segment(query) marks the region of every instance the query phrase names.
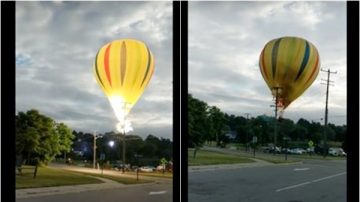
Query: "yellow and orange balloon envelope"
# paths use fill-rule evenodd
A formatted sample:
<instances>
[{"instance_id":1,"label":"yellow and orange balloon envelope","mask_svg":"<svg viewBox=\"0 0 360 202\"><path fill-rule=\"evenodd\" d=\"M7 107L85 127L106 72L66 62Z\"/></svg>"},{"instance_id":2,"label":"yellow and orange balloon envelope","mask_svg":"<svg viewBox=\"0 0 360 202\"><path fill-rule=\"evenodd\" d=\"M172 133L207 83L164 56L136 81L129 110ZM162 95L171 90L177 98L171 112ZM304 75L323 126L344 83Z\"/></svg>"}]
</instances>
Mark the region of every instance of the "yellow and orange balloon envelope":
<instances>
[{"instance_id":1,"label":"yellow and orange balloon envelope","mask_svg":"<svg viewBox=\"0 0 360 202\"><path fill-rule=\"evenodd\" d=\"M319 54L315 46L307 40L297 37L281 37L270 41L266 44L261 53L259 60L260 68L263 78L272 92L274 97L276 96L275 88L279 88L278 95L278 106L284 109L297 98L310 86L317 76L320 68L320 61Z\"/></svg>"},{"instance_id":2,"label":"yellow and orange balloon envelope","mask_svg":"<svg viewBox=\"0 0 360 202\"><path fill-rule=\"evenodd\" d=\"M154 58L147 45L140 41L132 39L123 39L119 40L116 40L104 45L97 53L93 68L94 74L97 81L100 86L109 99L110 102L119 121L122 121L126 115L127 115L138 100L147 86L151 78L154 71Z\"/></svg>"}]
</instances>

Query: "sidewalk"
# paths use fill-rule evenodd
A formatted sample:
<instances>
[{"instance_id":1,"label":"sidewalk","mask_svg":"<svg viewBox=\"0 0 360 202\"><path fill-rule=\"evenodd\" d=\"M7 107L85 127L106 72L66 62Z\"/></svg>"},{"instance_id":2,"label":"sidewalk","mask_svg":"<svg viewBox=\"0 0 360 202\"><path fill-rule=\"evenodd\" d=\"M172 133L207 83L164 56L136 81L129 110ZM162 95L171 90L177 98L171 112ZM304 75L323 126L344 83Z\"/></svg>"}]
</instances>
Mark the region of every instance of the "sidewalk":
<instances>
[{"instance_id":1,"label":"sidewalk","mask_svg":"<svg viewBox=\"0 0 360 202\"><path fill-rule=\"evenodd\" d=\"M82 167L68 165L64 164L53 163L49 165L49 167L58 168L66 170L81 172L91 173L100 174L102 173L101 169L97 169ZM128 174L128 172L122 173L121 171L109 170L103 170L103 174L106 175L118 176L123 177L132 178L136 178L136 175L132 174ZM142 175L140 172L139 177L139 178L148 180L161 181L170 181L173 179L171 178L165 178L148 176Z\"/></svg>"}]
</instances>

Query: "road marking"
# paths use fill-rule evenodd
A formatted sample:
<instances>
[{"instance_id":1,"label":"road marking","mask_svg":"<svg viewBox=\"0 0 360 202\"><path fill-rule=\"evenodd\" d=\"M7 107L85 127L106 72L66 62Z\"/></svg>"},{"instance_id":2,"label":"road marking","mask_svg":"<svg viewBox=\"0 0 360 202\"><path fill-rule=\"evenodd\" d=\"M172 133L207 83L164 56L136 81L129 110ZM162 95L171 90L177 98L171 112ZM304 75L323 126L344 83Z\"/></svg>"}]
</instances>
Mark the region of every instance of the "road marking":
<instances>
[{"instance_id":1,"label":"road marking","mask_svg":"<svg viewBox=\"0 0 360 202\"><path fill-rule=\"evenodd\" d=\"M341 173L334 175L322 178L311 181L313 182L318 182L323 180L328 179L341 175L346 174L346 172L342 172L344 173Z\"/></svg>"},{"instance_id":2,"label":"road marking","mask_svg":"<svg viewBox=\"0 0 360 202\"><path fill-rule=\"evenodd\" d=\"M278 192L286 190L291 189L302 186L313 183L321 181L335 177L346 174L346 172L341 172L343 173L340 173L333 175L322 178L321 178L314 180L302 183L295 185L290 186L275 190L277 191L275 192Z\"/></svg>"},{"instance_id":3,"label":"road marking","mask_svg":"<svg viewBox=\"0 0 360 202\"><path fill-rule=\"evenodd\" d=\"M154 195L165 194L166 193L165 189L164 191L153 192L149 192L149 195Z\"/></svg>"},{"instance_id":4,"label":"road marking","mask_svg":"<svg viewBox=\"0 0 360 202\"><path fill-rule=\"evenodd\" d=\"M295 168L294 171L302 171L309 170L311 168Z\"/></svg>"}]
</instances>

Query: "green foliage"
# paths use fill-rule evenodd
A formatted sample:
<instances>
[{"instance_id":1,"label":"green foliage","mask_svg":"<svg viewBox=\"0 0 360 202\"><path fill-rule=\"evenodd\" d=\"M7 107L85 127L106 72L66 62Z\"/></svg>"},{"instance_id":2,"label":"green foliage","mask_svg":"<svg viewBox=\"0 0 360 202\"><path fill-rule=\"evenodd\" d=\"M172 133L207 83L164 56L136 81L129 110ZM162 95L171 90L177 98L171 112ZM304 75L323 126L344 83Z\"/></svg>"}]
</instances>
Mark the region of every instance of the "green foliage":
<instances>
[{"instance_id":1,"label":"green foliage","mask_svg":"<svg viewBox=\"0 0 360 202\"><path fill-rule=\"evenodd\" d=\"M56 131L59 136L59 140L61 143L59 148L61 152L70 152L73 141L72 141L75 137L70 128L69 128L63 123L61 123L56 125Z\"/></svg>"},{"instance_id":2,"label":"green foliage","mask_svg":"<svg viewBox=\"0 0 360 202\"><path fill-rule=\"evenodd\" d=\"M58 124L52 119L47 116L40 114L37 110L33 109L26 112L19 112L16 116L16 154L23 157L29 162L33 158L38 158L42 162L46 164L63 151L69 151L71 146L73 137L70 129L66 125L62 123Z\"/></svg>"},{"instance_id":3,"label":"green foliage","mask_svg":"<svg viewBox=\"0 0 360 202\"><path fill-rule=\"evenodd\" d=\"M259 145L264 145L275 142L274 141L275 118L263 115L247 119L241 116L229 115L224 113L218 108L214 106L208 106L208 104L188 94L188 138L189 147L199 148L203 145L205 141L216 141L218 146L221 141L227 144L230 140L224 135L227 133L235 133L236 135L234 142L250 145L253 136L257 136ZM283 137L289 137L290 141L305 141L312 140L317 146L324 137L324 126L317 122L310 122L302 118L301 118L295 123L289 119L280 119L278 122L278 130L277 143L281 146ZM346 147L345 139L346 135L346 125L339 126L329 123L326 132L327 141L334 141L343 143L343 147ZM194 154L196 153L197 149L195 149Z\"/></svg>"},{"instance_id":4,"label":"green foliage","mask_svg":"<svg viewBox=\"0 0 360 202\"><path fill-rule=\"evenodd\" d=\"M96 139L97 145L97 160L103 152L107 161L111 161L113 162L117 160L122 161L123 157L123 152L124 138L125 140L125 160L127 164L136 165L148 165L157 166L160 158L163 157L167 159L172 159L172 147L173 149L172 141L169 139L160 138L150 134L143 140L140 136L132 134L128 134L124 135L120 133L111 132L107 132L103 134L97 134L100 138ZM93 161L93 136L94 135L80 132L74 132L75 137L75 141L73 145L74 151L82 151L84 156L81 156L71 153L72 158L77 159ZM115 142L113 148L110 148L108 144L110 140Z\"/></svg>"},{"instance_id":5,"label":"green foliage","mask_svg":"<svg viewBox=\"0 0 360 202\"><path fill-rule=\"evenodd\" d=\"M208 126L209 131L208 133L210 138L206 138L206 140L214 140L215 138L217 146L219 146L221 140L222 142L226 141L225 132L228 131L226 126L225 123L225 118L224 113L220 111L220 109L214 106L212 106L207 110L208 115L207 120L208 118L208 122L209 128Z\"/></svg>"},{"instance_id":6,"label":"green foliage","mask_svg":"<svg viewBox=\"0 0 360 202\"><path fill-rule=\"evenodd\" d=\"M209 126L207 110L208 110L208 105L204 102L192 97L191 95L188 95L188 138L189 146L193 147L197 147L202 146L206 139L206 135L209 139L208 131L209 133Z\"/></svg>"}]
</instances>

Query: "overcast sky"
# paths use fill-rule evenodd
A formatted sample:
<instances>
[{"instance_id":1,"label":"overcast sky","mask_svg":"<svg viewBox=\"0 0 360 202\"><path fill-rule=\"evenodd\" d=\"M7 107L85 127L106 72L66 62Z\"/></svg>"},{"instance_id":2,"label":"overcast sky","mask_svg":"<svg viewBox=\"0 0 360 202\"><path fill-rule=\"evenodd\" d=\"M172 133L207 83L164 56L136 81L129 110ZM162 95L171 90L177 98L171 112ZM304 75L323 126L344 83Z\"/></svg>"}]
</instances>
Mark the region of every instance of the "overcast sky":
<instances>
[{"instance_id":1,"label":"overcast sky","mask_svg":"<svg viewBox=\"0 0 360 202\"><path fill-rule=\"evenodd\" d=\"M95 130L99 133L111 131L116 131L117 120L105 95L96 82L92 70L93 61L99 48L110 41L123 38L134 38L146 42L155 57L155 71L147 88L128 116L134 129L131 133L145 137L149 134L172 139L172 2L50 2L16 2L16 111L26 111L32 108L38 109L42 113L51 117L58 122L63 122L73 129L91 133Z\"/></svg>"},{"instance_id":2,"label":"overcast sky","mask_svg":"<svg viewBox=\"0 0 360 202\"><path fill-rule=\"evenodd\" d=\"M346 124L346 2L189 2L189 91L193 96L206 102L211 106L216 106L227 113L245 117L244 113L251 113L251 118L264 114L274 117L274 111L270 106L273 102L272 95L261 74L258 63L259 56L264 45L270 40L284 36L296 36L304 38L313 43L319 51L321 63L321 68L337 71L337 74L332 74L330 79L334 82L334 86L330 86L329 101L329 123ZM317 121L324 117L325 105L326 85L321 85L321 79L326 79L328 73L320 72L317 78L307 90L285 110L283 117L296 121L300 118Z\"/></svg>"}]
</instances>

